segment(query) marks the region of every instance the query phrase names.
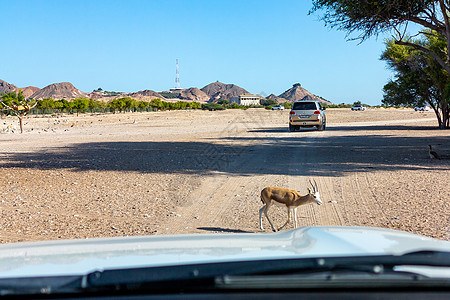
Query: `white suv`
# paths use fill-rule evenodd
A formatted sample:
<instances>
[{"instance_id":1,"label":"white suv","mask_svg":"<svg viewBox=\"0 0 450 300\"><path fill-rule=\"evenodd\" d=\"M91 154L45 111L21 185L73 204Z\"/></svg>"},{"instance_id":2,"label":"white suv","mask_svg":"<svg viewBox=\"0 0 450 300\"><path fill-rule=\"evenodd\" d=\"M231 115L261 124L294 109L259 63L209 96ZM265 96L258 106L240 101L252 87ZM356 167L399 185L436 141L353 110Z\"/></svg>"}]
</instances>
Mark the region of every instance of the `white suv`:
<instances>
[{"instance_id":1,"label":"white suv","mask_svg":"<svg viewBox=\"0 0 450 300\"><path fill-rule=\"evenodd\" d=\"M362 105L356 105L352 107L351 110L354 111L365 111L366 109L367 108Z\"/></svg>"},{"instance_id":2,"label":"white suv","mask_svg":"<svg viewBox=\"0 0 450 300\"><path fill-rule=\"evenodd\" d=\"M277 105L275 106L274 106L270 109L275 110L283 110L286 108L282 105Z\"/></svg>"},{"instance_id":3,"label":"white suv","mask_svg":"<svg viewBox=\"0 0 450 300\"><path fill-rule=\"evenodd\" d=\"M321 131L325 129L326 123L325 107L322 107L320 103L316 101L297 101L293 103L292 108L289 115L289 129L291 132L300 129L300 127L317 127L317 129Z\"/></svg>"}]
</instances>

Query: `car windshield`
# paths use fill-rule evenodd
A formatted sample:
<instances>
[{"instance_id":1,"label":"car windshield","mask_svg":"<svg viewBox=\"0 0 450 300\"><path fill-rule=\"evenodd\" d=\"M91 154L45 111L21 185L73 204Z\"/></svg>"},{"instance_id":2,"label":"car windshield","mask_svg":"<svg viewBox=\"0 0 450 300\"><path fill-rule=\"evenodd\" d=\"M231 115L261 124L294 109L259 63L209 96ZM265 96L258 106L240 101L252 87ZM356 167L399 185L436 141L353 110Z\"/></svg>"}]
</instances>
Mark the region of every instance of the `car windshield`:
<instances>
[{"instance_id":1,"label":"car windshield","mask_svg":"<svg viewBox=\"0 0 450 300\"><path fill-rule=\"evenodd\" d=\"M450 121L449 94L450 90L449 1L345 1L171 0L159 1L19 0L2 2L2 55L0 71L0 278L64 271L87 273L108 269L190 263L323 257L384 255L395 258L411 252L432 253L443 251L450 239Z\"/></svg>"},{"instance_id":2,"label":"car windshield","mask_svg":"<svg viewBox=\"0 0 450 300\"><path fill-rule=\"evenodd\" d=\"M293 105L292 109L295 110L316 110L316 104L313 102L295 102Z\"/></svg>"}]
</instances>

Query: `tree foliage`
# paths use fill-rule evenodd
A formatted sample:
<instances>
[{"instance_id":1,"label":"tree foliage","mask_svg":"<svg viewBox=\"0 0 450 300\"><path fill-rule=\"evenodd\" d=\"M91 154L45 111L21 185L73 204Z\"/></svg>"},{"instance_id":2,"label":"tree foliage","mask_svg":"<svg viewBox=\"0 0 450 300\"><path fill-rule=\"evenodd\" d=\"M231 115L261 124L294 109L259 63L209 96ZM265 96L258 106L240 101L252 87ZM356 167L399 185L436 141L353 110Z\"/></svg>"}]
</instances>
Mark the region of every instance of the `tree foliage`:
<instances>
[{"instance_id":1,"label":"tree foliage","mask_svg":"<svg viewBox=\"0 0 450 300\"><path fill-rule=\"evenodd\" d=\"M139 101L137 104L137 106L140 110L141 112L146 109L150 106L150 102L144 101Z\"/></svg>"},{"instance_id":2,"label":"tree foliage","mask_svg":"<svg viewBox=\"0 0 450 300\"><path fill-rule=\"evenodd\" d=\"M117 110L119 110L121 113L125 107L125 101L123 101L123 98L118 98L120 99L115 99L108 103L108 107L114 112Z\"/></svg>"},{"instance_id":3,"label":"tree foliage","mask_svg":"<svg viewBox=\"0 0 450 300\"><path fill-rule=\"evenodd\" d=\"M206 104L202 104L201 107L204 110L208 110L212 111L219 110L225 110L226 108L224 106L217 103L204 103Z\"/></svg>"},{"instance_id":4,"label":"tree foliage","mask_svg":"<svg viewBox=\"0 0 450 300\"><path fill-rule=\"evenodd\" d=\"M55 107L55 101L51 98L43 98L45 99L38 100L37 103L36 108L44 110L49 109L54 109Z\"/></svg>"},{"instance_id":5,"label":"tree foliage","mask_svg":"<svg viewBox=\"0 0 450 300\"><path fill-rule=\"evenodd\" d=\"M269 99L265 99L261 100L261 103L262 105L267 107L268 106L273 106L278 104L275 100Z\"/></svg>"},{"instance_id":6,"label":"tree foliage","mask_svg":"<svg viewBox=\"0 0 450 300\"><path fill-rule=\"evenodd\" d=\"M220 99L216 102L221 105L227 105L231 103L227 100L225 99L224 99Z\"/></svg>"},{"instance_id":7,"label":"tree foliage","mask_svg":"<svg viewBox=\"0 0 450 300\"><path fill-rule=\"evenodd\" d=\"M56 106L57 106L63 109L61 110L65 110L69 112L73 111L72 110L72 107L71 102L65 99L55 100Z\"/></svg>"},{"instance_id":8,"label":"tree foliage","mask_svg":"<svg viewBox=\"0 0 450 300\"><path fill-rule=\"evenodd\" d=\"M18 117L21 133L23 133L23 119L26 114L33 108L38 104L34 99L30 98L26 99L23 94L21 89L18 93L14 92L5 93L1 95L1 99L0 101L2 110L9 110Z\"/></svg>"},{"instance_id":9,"label":"tree foliage","mask_svg":"<svg viewBox=\"0 0 450 300\"><path fill-rule=\"evenodd\" d=\"M286 102L288 101L281 103L281 106L282 104L285 108L286 109L291 109L293 104L292 102Z\"/></svg>"},{"instance_id":10,"label":"tree foliage","mask_svg":"<svg viewBox=\"0 0 450 300\"><path fill-rule=\"evenodd\" d=\"M429 53L418 50L410 46L397 44L394 39L386 42L386 49L382 54L381 59L386 61L391 69L395 72L395 79L387 83L384 87L384 96L383 103L387 105L422 106L426 104L433 108L440 128L449 128L450 100L450 75ZM426 35L424 39L411 41L411 42L423 45L444 57L446 46L442 39L438 38L438 33L430 31L430 35Z\"/></svg>"},{"instance_id":11,"label":"tree foliage","mask_svg":"<svg viewBox=\"0 0 450 300\"><path fill-rule=\"evenodd\" d=\"M154 98L156 99L152 99L149 105L154 110L177 110L190 108L191 109L198 109L202 108L202 105L198 102L193 101L193 102L182 101L172 102L163 101L158 98Z\"/></svg>"},{"instance_id":12,"label":"tree foliage","mask_svg":"<svg viewBox=\"0 0 450 300\"><path fill-rule=\"evenodd\" d=\"M84 112L87 108L88 110L90 103L90 99L84 98L75 98L71 103L71 108L77 111L77 116L80 112Z\"/></svg>"}]
</instances>

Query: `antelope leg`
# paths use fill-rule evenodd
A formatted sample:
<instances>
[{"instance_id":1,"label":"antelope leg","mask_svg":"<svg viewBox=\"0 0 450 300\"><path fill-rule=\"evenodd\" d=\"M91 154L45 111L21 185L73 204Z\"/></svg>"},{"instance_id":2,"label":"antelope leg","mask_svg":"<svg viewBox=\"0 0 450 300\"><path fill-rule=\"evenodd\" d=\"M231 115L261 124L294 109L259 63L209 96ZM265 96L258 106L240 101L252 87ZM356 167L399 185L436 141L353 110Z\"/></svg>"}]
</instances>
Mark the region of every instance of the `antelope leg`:
<instances>
[{"instance_id":1,"label":"antelope leg","mask_svg":"<svg viewBox=\"0 0 450 300\"><path fill-rule=\"evenodd\" d=\"M279 230L283 229L291 220L291 207L287 207L288 217L288 218L285 224L278 229Z\"/></svg>"},{"instance_id":2,"label":"antelope leg","mask_svg":"<svg viewBox=\"0 0 450 300\"><path fill-rule=\"evenodd\" d=\"M266 204L264 208L264 213L269 222L271 226L273 231L275 232L277 231L270 219L268 215L268 210L270 206Z\"/></svg>"},{"instance_id":3,"label":"antelope leg","mask_svg":"<svg viewBox=\"0 0 450 300\"><path fill-rule=\"evenodd\" d=\"M259 220L260 228L263 232L264 231L262 219L262 215L264 210L265 210L266 206L265 204L259 211Z\"/></svg>"},{"instance_id":4,"label":"antelope leg","mask_svg":"<svg viewBox=\"0 0 450 300\"><path fill-rule=\"evenodd\" d=\"M297 208L299 207L295 207L294 210L294 214L295 228L297 228L298 227L297 222Z\"/></svg>"}]
</instances>

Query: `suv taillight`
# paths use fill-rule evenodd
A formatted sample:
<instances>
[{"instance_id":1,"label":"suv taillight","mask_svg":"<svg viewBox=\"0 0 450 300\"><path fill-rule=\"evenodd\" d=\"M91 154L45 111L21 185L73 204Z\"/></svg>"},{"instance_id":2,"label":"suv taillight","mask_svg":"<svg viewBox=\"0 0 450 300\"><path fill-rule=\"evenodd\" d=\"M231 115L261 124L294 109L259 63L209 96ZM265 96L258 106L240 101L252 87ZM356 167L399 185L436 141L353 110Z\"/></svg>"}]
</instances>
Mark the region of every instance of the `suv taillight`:
<instances>
[{"instance_id":1,"label":"suv taillight","mask_svg":"<svg viewBox=\"0 0 450 300\"><path fill-rule=\"evenodd\" d=\"M315 114L320 114L320 110L319 112L318 110L313 113Z\"/></svg>"},{"instance_id":2,"label":"suv taillight","mask_svg":"<svg viewBox=\"0 0 450 300\"><path fill-rule=\"evenodd\" d=\"M290 114L293 115L296 113L294 111L290 111Z\"/></svg>"}]
</instances>

